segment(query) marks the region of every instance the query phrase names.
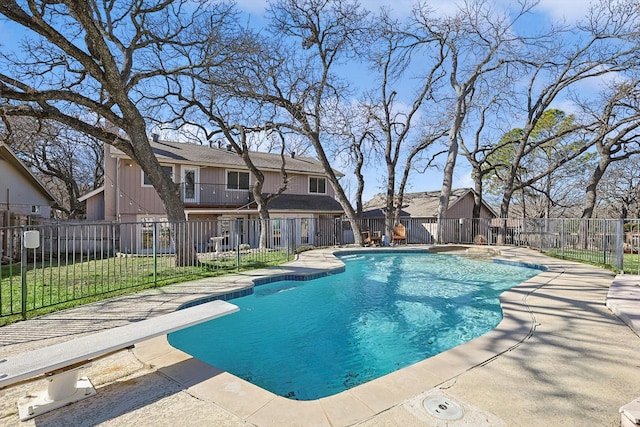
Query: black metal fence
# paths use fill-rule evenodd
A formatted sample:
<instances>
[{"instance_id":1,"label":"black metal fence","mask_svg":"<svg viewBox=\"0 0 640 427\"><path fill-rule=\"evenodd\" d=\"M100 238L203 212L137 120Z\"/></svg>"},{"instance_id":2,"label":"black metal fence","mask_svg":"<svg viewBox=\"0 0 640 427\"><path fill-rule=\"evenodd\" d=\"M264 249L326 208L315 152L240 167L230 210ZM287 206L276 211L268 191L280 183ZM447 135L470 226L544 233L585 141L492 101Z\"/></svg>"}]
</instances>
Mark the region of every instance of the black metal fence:
<instances>
[{"instance_id":1,"label":"black metal fence","mask_svg":"<svg viewBox=\"0 0 640 427\"><path fill-rule=\"evenodd\" d=\"M327 247L353 244L355 239L348 220L330 218L274 218L263 224L257 219L207 220L176 223L162 222L115 223L53 223L0 228L0 317L13 316L26 317L28 312L89 297L120 292L133 288L154 286L242 269L258 268L291 259L295 252L305 247ZM639 245L640 220L522 219L449 219L438 222L432 218L404 218L400 220L406 230L406 244L432 244L436 243L527 246L564 258L606 265L627 273L640 274ZM384 218L359 219L361 229L385 233ZM264 232L264 242L260 244L260 232Z\"/></svg>"},{"instance_id":2,"label":"black metal fence","mask_svg":"<svg viewBox=\"0 0 640 427\"><path fill-rule=\"evenodd\" d=\"M28 312L77 300L104 294L112 294L133 288L146 287L244 269L259 268L292 259L294 252L306 246L333 246L334 219L318 220L299 218L295 219L270 219L263 228L259 220L240 219L207 221L114 223L54 223L0 228L0 317L11 316L26 317ZM265 233L263 245L259 244L262 227Z\"/></svg>"}]
</instances>

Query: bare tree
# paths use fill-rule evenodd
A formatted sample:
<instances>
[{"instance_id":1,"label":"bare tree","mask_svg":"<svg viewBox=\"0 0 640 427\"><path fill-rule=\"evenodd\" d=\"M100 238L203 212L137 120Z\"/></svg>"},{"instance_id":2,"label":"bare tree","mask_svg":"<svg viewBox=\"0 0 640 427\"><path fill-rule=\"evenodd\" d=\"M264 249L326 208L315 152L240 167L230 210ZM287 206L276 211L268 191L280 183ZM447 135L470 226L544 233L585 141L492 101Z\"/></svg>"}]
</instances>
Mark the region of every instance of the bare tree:
<instances>
[{"instance_id":1,"label":"bare tree","mask_svg":"<svg viewBox=\"0 0 640 427\"><path fill-rule=\"evenodd\" d=\"M636 65L637 46L629 40L637 31L640 12L637 8L629 7L622 2L604 1L594 5L590 11L586 20L575 28L575 32L566 33L555 29L549 34L556 34L553 38L536 45L534 50L529 51L521 63L528 67L529 82L525 87L521 104L527 107L523 114L525 120L517 139L513 141L514 145L513 155L509 160L509 172L503 177L504 187L500 210L500 216L507 218L512 197L516 191L531 185L564 163L580 155L595 143L596 138L590 137L586 133L598 132L600 122L591 120L576 120L573 127L563 127L558 134L541 138L537 138L534 131L547 110L563 95L568 96L577 83L587 80L593 81L599 78L619 72L625 72ZM530 177L525 182L517 180L518 171L526 157L550 141L577 132L583 132L584 146L578 151L567 153L568 157L559 157L543 172Z\"/></svg>"},{"instance_id":2,"label":"bare tree","mask_svg":"<svg viewBox=\"0 0 640 427\"><path fill-rule=\"evenodd\" d=\"M62 212L66 218L82 219L86 212L84 203L77 201L81 195L102 185L104 176L103 161L103 144L92 137L51 121L42 122L26 117L14 117L6 119L4 134L0 138L5 140L32 171L36 174L58 201L57 209Z\"/></svg>"},{"instance_id":3,"label":"bare tree","mask_svg":"<svg viewBox=\"0 0 640 427\"><path fill-rule=\"evenodd\" d=\"M210 27L201 30L210 34L211 45L202 45L196 56L202 58L201 64L183 72L166 76L168 92L162 94L155 100L159 104L167 103L171 111L172 123L178 128L197 128L208 142L220 138L241 158L253 177L251 189L261 223L259 244L261 248L266 247L269 227L269 214L268 203L286 191L289 182L286 167L286 152L288 148L282 129L273 123L273 113L259 101L246 97L238 97L230 83L244 78L244 74L238 75L245 65L251 62L252 55L262 50L262 38L251 30L239 27L222 30L212 22ZM261 142L268 141L266 148L270 151L277 149L280 153L281 162L280 171L281 180L279 188L274 192L267 194L263 193L265 174L252 159L251 138ZM221 30L229 37L228 45L221 50L216 47ZM290 153L294 154L296 149L304 148L297 143ZM227 58L227 51L235 52L232 58ZM193 55L190 51L185 55Z\"/></svg>"},{"instance_id":4,"label":"bare tree","mask_svg":"<svg viewBox=\"0 0 640 427\"><path fill-rule=\"evenodd\" d=\"M392 236L394 224L398 223L406 186L415 161L438 140L446 135L448 131L434 95L438 90L441 80L446 76L442 66L445 58L437 52L430 52L434 59L432 64L423 63L417 76L412 76L409 69L413 38L407 34L401 23L391 18L383 9L377 20L377 29L378 39L371 49L370 59L373 65L373 72L377 74L380 80L378 88L369 94L367 105L368 115L376 126L377 139L386 169L385 235ZM399 87L404 80L414 80L419 81L408 96L411 104L406 108L401 107L397 100ZM426 103L430 106L429 110L423 108ZM433 46L423 48L424 53ZM422 112L422 120L417 119Z\"/></svg>"},{"instance_id":5,"label":"bare tree","mask_svg":"<svg viewBox=\"0 0 640 427\"><path fill-rule=\"evenodd\" d=\"M331 124L327 122L328 112L338 108L349 94L349 86L336 76L334 71L342 59L354 56L358 35L363 27L366 14L357 3L349 0L279 0L271 3L267 11L271 26L272 36L265 40L261 51L254 52L254 58L236 67L236 77L227 81L228 89L237 96L257 101L274 108L274 125L279 128L288 129L307 138L313 147L326 175L351 225L357 244L362 243L355 211L348 198L329 159L327 152L330 134L326 131Z\"/></svg>"},{"instance_id":6,"label":"bare tree","mask_svg":"<svg viewBox=\"0 0 640 427\"><path fill-rule=\"evenodd\" d=\"M594 168L587 181L582 218L592 218L596 204L598 184L605 174L608 167L616 162L626 160L635 155L640 154L640 137L637 132L640 125L640 80L627 80L616 84L607 93L603 94L605 101L601 111L595 111L591 103L584 103L583 108L591 113L599 124L595 138L595 144L598 154L598 159Z\"/></svg>"},{"instance_id":7,"label":"bare tree","mask_svg":"<svg viewBox=\"0 0 640 427\"><path fill-rule=\"evenodd\" d=\"M2 114L6 116L20 115L55 120L122 150L141 166L164 203L168 218L172 221L185 220L184 210L177 187L163 171L151 148L147 135L145 115L154 115L153 111L146 111L146 95L162 89L160 77L184 71L193 67L197 57L186 63L174 59L184 57L183 52L198 44L212 45L208 35L199 33L200 28L211 21L224 22L233 17L233 8L225 4L183 0L128 0L103 2L66 0L6 0L0 3L0 14L24 28L29 34L22 44L22 53L4 53L0 59L0 99L4 99ZM192 252L177 251L192 258Z\"/></svg>"},{"instance_id":8,"label":"bare tree","mask_svg":"<svg viewBox=\"0 0 640 427\"><path fill-rule=\"evenodd\" d=\"M640 217L640 159L636 156L631 156L630 158L612 163L608 168L598 185L601 190L602 196L598 198L601 206L600 211L607 217L615 217L623 219Z\"/></svg>"},{"instance_id":9,"label":"bare tree","mask_svg":"<svg viewBox=\"0 0 640 427\"><path fill-rule=\"evenodd\" d=\"M420 3L416 8L413 15L416 43L430 45L435 43L439 46L438 50L448 74L450 86L453 92L451 99L451 123L449 133L448 151L444 169L443 183L438 212L439 220L446 218L453 182L453 176L459 149L459 140L467 114L473 103L478 85L492 74L502 71L509 72L508 64L514 62L518 57L514 54L522 43L522 38L515 34L514 25L534 7L537 2L526 0L518 1L516 10L497 14L485 0L468 0L463 2L455 15L447 17L439 17L424 3Z\"/></svg>"},{"instance_id":10,"label":"bare tree","mask_svg":"<svg viewBox=\"0 0 640 427\"><path fill-rule=\"evenodd\" d=\"M378 157L378 151L377 137L373 129L374 125L365 105L360 104L340 107L334 111L333 119L334 127L326 131L337 138L346 142L343 146L337 144L332 147L332 156L337 159L344 159L345 164L353 166L356 183L356 190L353 196L355 200L355 212L357 217L361 218L363 210L363 195L366 183L364 173L366 167L371 166Z\"/></svg>"}]
</instances>

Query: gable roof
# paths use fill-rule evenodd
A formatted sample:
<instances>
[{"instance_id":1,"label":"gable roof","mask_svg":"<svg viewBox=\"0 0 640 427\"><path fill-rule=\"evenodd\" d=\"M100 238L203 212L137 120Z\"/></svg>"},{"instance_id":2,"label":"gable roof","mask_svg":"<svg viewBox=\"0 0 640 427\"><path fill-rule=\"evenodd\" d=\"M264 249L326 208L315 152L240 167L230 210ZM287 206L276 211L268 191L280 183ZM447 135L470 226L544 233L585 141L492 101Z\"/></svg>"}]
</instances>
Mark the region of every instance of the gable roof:
<instances>
[{"instance_id":1,"label":"gable roof","mask_svg":"<svg viewBox=\"0 0 640 427\"><path fill-rule=\"evenodd\" d=\"M405 193L403 199L402 212L405 212L414 217L437 217L441 191L432 191L428 192ZM363 211L368 212L368 211L379 210L383 212L386 205L386 195L381 193L376 195L369 201L364 204ZM449 199L449 209L462 200L466 195L474 192L472 188L453 189ZM495 213L492 208L483 202L484 206L495 215Z\"/></svg>"},{"instance_id":2,"label":"gable roof","mask_svg":"<svg viewBox=\"0 0 640 427\"><path fill-rule=\"evenodd\" d=\"M47 198L53 203L57 203L56 199L40 181L12 151L8 145L0 141L0 157L6 161L32 184L35 189Z\"/></svg>"},{"instance_id":3,"label":"gable roof","mask_svg":"<svg viewBox=\"0 0 640 427\"><path fill-rule=\"evenodd\" d=\"M79 203L80 202L84 201L97 195L104 192L105 188L104 185L101 186L85 194L77 199Z\"/></svg>"},{"instance_id":4,"label":"gable roof","mask_svg":"<svg viewBox=\"0 0 640 427\"><path fill-rule=\"evenodd\" d=\"M246 169L246 165L240 156L234 151L219 147L190 143L162 141L155 142L150 140L150 145L160 162L169 162L174 163L212 166L217 167ZM322 164L316 159L309 157L295 157L285 156L285 167L288 172L295 172L313 175L325 175ZM280 170L282 159L280 154L252 151L251 160L260 170ZM122 151L110 146L112 156L120 157L128 157ZM344 176L339 172L334 170L337 176Z\"/></svg>"}]
</instances>

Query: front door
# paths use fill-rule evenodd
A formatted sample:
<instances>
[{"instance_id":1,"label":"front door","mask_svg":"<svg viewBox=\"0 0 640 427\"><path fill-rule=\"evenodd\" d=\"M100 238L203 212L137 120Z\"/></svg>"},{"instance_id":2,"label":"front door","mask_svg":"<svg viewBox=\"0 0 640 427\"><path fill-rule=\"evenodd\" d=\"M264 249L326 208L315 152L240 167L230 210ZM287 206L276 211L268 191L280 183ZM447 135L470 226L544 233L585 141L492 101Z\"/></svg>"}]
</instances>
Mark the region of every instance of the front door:
<instances>
[{"instance_id":1,"label":"front door","mask_svg":"<svg viewBox=\"0 0 640 427\"><path fill-rule=\"evenodd\" d=\"M199 181L199 168L193 168L183 167L182 170L183 198L184 203L199 203L199 193L198 189Z\"/></svg>"}]
</instances>

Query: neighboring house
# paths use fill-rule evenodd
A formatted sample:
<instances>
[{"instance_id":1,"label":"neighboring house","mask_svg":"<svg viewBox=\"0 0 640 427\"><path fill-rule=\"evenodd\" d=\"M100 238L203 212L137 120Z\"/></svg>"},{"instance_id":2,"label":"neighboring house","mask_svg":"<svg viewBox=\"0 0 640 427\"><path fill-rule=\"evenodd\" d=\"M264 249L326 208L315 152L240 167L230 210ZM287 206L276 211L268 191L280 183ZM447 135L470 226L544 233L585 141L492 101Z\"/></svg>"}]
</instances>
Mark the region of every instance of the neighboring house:
<instances>
[{"instance_id":1,"label":"neighboring house","mask_svg":"<svg viewBox=\"0 0 640 427\"><path fill-rule=\"evenodd\" d=\"M38 179L11 150L6 144L0 141L0 227L9 225L9 216L50 218L52 208L56 203L56 199Z\"/></svg>"},{"instance_id":2,"label":"neighboring house","mask_svg":"<svg viewBox=\"0 0 640 427\"><path fill-rule=\"evenodd\" d=\"M255 244L249 219L258 218L257 206L252 195L253 178L240 156L229 147L223 147L162 141L154 137L150 144L162 166L178 186L188 220L218 220L218 229L208 232L213 236L225 236L224 246L231 247L237 242L232 238L239 233L241 243ZM78 200L87 202L87 220L100 220L124 223L165 221L166 215L162 201L140 167L121 151L107 144L105 150L105 171L104 186L85 195ZM321 163L314 159L306 157L287 156L285 168L288 175L288 189L268 204L271 219L300 218L305 219L298 226L311 237L318 232L317 219L332 219L341 216L343 211L325 174ZM265 175L264 194L277 192L282 180L280 170L282 159L280 154L253 152L250 157L254 163ZM280 236L280 231L274 231L273 235Z\"/></svg>"},{"instance_id":3,"label":"neighboring house","mask_svg":"<svg viewBox=\"0 0 640 427\"><path fill-rule=\"evenodd\" d=\"M403 199L400 215L400 221L406 225L409 243L430 243L436 240L438 233L437 217L439 206L440 191L405 193ZM441 237L444 242L465 239L470 242L476 234L486 234L489 222L482 221L474 225L470 220L473 216L474 196L474 190L470 188L454 189L449 199L449 204L446 216L447 220L443 225L443 233ZM364 204L362 217L371 223L370 228L384 228L381 220L384 216L386 205L386 194L377 194L369 201ZM498 217L490 206L482 201L480 219L489 219Z\"/></svg>"},{"instance_id":4,"label":"neighboring house","mask_svg":"<svg viewBox=\"0 0 640 427\"><path fill-rule=\"evenodd\" d=\"M439 206L440 191L432 191L428 192L404 193L401 217L437 218ZM454 189L450 195L448 208L446 217L449 219L471 219L473 215L474 197L474 190L470 188ZM371 218L384 216L384 209L386 205L386 195L382 194L377 194L369 201L364 204L363 211L363 217ZM490 206L482 201L480 218L495 218L497 215Z\"/></svg>"}]
</instances>

